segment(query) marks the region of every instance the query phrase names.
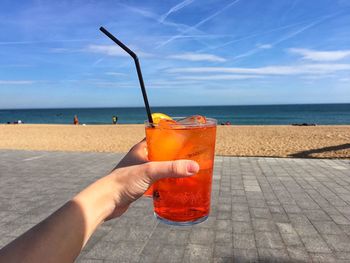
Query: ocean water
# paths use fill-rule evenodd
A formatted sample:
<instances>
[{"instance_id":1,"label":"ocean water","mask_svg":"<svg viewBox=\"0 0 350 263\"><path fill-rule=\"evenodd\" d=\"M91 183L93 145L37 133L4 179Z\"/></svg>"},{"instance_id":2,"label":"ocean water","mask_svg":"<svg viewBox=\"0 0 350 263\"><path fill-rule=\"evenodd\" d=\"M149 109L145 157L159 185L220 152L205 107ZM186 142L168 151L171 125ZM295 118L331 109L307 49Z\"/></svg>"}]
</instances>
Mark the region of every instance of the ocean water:
<instances>
[{"instance_id":1,"label":"ocean water","mask_svg":"<svg viewBox=\"0 0 350 263\"><path fill-rule=\"evenodd\" d=\"M350 104L304 104L302 105L270 105L236 106L204 106L182 107L153 107L151 112L160 112L165 113L171 116L182 117L198 114L217 119L219 124L228 121L235 125L286 125L294 123L314 123L320 125L337 125L350 124ZM80 108L58 109L30 109L0 110L0 123L14 122L20 119L23 123L42 124L72 124L74 115L78 116L80 123L91 124L111 124L113 115L118 116L118 123L123 124L138 124L143 123L147 118L144 108Z\"/></svg>"}]
</instances>

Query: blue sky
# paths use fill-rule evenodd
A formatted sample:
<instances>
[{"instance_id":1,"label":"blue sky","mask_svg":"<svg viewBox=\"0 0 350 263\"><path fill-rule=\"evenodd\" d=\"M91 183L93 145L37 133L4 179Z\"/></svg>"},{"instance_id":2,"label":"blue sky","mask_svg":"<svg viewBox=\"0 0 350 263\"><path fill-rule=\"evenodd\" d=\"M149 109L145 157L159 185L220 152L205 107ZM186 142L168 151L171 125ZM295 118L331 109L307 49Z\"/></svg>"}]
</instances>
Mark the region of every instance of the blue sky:
<instances>
[{"instance_id":1,"label":"blue sky","mask_svg":"<svg viewBox=\"0 0 350 263\"><path fill-rule=\"evenodd\" d=\"M142 106L143 102L134 65L132 59L100 32L99 27L104 26L139 55L150 103L154 106L181 105L221 105L350 102L350 1L344 0L250 0L218 1L214 0L154 1L103 1L81 0L59 1L1 0L0 8L0 108L90 107Z\"/></svg>"}]
</instances>

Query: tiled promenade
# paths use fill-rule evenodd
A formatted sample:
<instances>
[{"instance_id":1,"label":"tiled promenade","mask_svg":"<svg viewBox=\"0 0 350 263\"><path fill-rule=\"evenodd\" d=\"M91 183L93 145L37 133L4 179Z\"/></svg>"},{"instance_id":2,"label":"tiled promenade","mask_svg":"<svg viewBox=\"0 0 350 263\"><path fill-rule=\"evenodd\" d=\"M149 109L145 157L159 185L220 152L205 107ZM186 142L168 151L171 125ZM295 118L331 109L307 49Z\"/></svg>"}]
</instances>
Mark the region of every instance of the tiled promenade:
<instances>
[{"instance_id":1,"label":"tiled promenade","mask_svg":"<svg viewBox=\"0 0 350 263\"><path fill-rule=\"evenodd\" d=\"M350 262L350 160L326 160L216 157L213 186L212 209L209 219L204 223L191 227L172 227L159 223L153 218L151 199L144 198L135 203L122 217L101 226L90 240L77 262L250 262ZM43 219L88 184L109 171L120 158L120 154L13 151L0 150L0 243L1 247Z\"/></svg>"}]
</instances>

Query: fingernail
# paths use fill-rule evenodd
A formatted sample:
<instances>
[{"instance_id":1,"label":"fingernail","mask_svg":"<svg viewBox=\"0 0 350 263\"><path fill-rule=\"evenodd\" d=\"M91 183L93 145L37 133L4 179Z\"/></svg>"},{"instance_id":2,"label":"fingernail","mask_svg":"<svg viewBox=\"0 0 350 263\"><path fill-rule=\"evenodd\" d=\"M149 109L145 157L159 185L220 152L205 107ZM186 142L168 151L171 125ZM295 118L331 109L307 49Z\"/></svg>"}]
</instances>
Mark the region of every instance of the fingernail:
<instances>
[{"instance_id":1,"label":"fingernail","mask_svg":"<svg viewBox=\"0 0 350 263\"><path fill-rule=\"evenodd\" d=\"M192 175L196 174L199 170L199 166L198 163L197 163L193 161L188 163L186 168L187 172L188 175Z\"/></svg>"}]
</instances>

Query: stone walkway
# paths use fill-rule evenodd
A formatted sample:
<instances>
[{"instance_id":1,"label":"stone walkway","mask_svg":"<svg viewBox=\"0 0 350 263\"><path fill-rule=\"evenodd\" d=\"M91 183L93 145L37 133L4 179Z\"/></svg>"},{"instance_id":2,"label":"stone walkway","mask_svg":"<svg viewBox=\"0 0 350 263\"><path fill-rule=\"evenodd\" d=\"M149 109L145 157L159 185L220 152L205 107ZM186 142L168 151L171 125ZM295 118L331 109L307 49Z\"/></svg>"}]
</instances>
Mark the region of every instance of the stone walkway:
<instances>
[{"instance_id":1,"label":"stone walkway","mask_svg":"<svg viewBox=\"0 0 350 263\"><path fill-rule=\"evenodd\" d=\"M76 262L271 262L350 262L350 160L287 159L263 158L239 158L218 156L215 162L212 199L212 209L209 219L205 222L192 227L174 227L158 223L152 214L152 203L150 199L144 198L138 201L120 218L106 223L97 230ZM0 150L0 248L40 221L67 201L77 192L113 168L122 155L120 154L13 151Z\"/></svg>"}]
</instances>

